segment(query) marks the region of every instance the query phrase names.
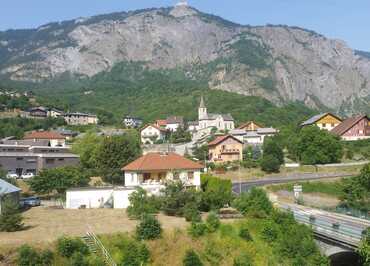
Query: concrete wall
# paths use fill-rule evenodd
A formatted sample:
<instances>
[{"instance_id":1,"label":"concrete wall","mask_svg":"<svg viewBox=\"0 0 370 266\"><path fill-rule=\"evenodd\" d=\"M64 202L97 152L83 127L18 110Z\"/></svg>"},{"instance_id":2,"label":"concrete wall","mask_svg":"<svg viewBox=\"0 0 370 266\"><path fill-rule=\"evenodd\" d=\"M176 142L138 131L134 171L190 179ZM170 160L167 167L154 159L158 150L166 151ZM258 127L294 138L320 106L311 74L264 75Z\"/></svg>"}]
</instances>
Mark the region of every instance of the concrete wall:
<instances>
[{"instance_id":1,"label":"concrete wall","mask_svg":"<svg viewBox=\"0 0 370 266\"><path fill-rule=\"evenodd\" d=\"M72 190L66 192L66 209L77 209L84 204L87 208L102 208L106 202L107 203L110 198L113 198L113 188L97 189L92 188L90 189Z\"/></svg>"}]
</instances>

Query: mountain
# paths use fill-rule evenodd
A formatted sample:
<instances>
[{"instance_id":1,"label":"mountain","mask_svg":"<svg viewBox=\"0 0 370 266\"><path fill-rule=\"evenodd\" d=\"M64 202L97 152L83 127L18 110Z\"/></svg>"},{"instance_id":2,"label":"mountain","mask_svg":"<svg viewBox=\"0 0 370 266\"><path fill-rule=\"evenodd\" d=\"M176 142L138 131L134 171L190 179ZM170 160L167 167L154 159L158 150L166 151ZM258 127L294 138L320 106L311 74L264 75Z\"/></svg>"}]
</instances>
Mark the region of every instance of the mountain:
<instances>
[{"instance_id":1,"label":"mountain","mask_svg":"<svg viewBox=\"0 0 370 266\"><path fill-rule=\"evenodd\" d=\"M171 70L182 71L189 80L202 80L211 89L221 90L245 95L262 97L280 106L290 102L301 102L309 107L319 109L328 109L341 113L349 114L370 110L370 59L367 53L353 51L343 41L329 39L312 31L283 25L245 26L227 21L219 17L204 13L185 5L179 5L174 7L123 12L48 24L35 29L23 30L11 30L0 33L0 77L2 81L21 82L44 88L48 82L58 83L68 75L71 84L99 78L114 70L118 64L139 64L149 70Z\"/></svg>"}]
</instances>

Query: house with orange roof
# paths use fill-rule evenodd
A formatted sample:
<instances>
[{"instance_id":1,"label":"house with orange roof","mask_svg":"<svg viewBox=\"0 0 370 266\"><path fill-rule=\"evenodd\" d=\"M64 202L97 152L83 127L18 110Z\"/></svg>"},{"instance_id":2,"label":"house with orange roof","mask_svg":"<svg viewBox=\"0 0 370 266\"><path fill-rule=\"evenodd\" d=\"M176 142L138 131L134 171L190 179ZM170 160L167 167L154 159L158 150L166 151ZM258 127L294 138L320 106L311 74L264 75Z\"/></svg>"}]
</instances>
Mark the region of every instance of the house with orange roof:
<instances>
[{"instance_id":1,"label":"house with orange roof","mask_svg":"<svg viewBox=\"0 0 370 266\"><path fill-rule=\"evenodd\" d=\"M245 123L244 123L237 128L238 129L239 129L247 131L257 131L257 129L262 128L264 128L261 125L253 121L249 121Z\"/></svg>"},{"instance_id":2,"label":"house with orange roof","mask_svg":"<svg viewBox=\"0 0 370 266\"><path fill-rule=\"evenodd\" d=\"M223 135L225 136L220 136L208 144L209 150L209 161L216 163L222 163L236 161L243 161L243 142L237 138L231 135Z\"/></svg>"},{"instance_id":3,"label":"house with orange roof","mask_svg":"<svg viewBox=\"0 0 370 266\"><path fill-rule=\"evenodd\" d=\"M352 141L364 139L369 139L370 137L370 120L368 116L366 115L360 115L352 117L351 117L345 120L333 129L331 132L336 135L340 136L343 140L348 141Z\"/></svg>"},{"instance_id":4,"label":"house with orange roof","mask_svg":"<svg viewBox=\"0 0 370 266\"><path fill-rule=\"evenodd\" d=\"M200 177L201 171L204 167L204 166L175 153L169 152L170 153L163 152L161 153L148 153L122 168L124 172L125 182L125 186L160 186L169 181L180 181L185 185L200 188Z\"/></svg>"},{"instance_id":5,"label":"house with orange roof","mask_svg":"<svg viewBox=\"0 0 370 266\"><path fill-rule=\"evenodd\" d=\"M166 135L166 130L160 127L155 124L149 124L142 128L140 134L141 138L141 142L144 144L154 144L159 141L162 140L164 140Z\"/></svg>"},{"instance_id":6,"label":"house with orange roof","mask_svg":"<svg viewBox=\"0 0 370 266\"><path fill-rule=\"evenodd\" d=\"M35 131L27 133L26 133L23 139L26 140L32 140L35 142L44 141L48 141L50 147L65 147L66 143L66 137L57 132L53 131Z\"/></svg>"}]
</instances>

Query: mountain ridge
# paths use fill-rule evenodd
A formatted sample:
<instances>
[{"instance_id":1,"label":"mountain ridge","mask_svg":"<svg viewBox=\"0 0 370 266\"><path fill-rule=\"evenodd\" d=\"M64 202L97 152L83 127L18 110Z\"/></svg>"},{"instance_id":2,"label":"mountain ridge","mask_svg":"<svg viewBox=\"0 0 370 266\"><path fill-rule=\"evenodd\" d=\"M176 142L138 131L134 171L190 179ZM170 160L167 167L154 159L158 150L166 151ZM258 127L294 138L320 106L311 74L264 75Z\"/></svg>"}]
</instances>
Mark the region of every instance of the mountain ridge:
<instances>
[{"instance_id":1,"label":"mountain ridge","mask_svg":"<svg viewBox=\"0 0 370 266\"><path fill-rule=\"evenodd\" d=\"M192 7L169 8L154 8L125 12L120 12L45 24L35 29L0 32L0 56L5 59L0 64L0 74L4 80L29 82L41 85L45 81L54 80L65 73L69 73L76 78L91 78L104 71L109 71L117 64L123 62L141 62L151 69L168 69L181 68L190 79L207 79L209 88L233 92L249 96L260 96L280 105L293 101L303 102L309 107L319 109L323 106L342 113L349 114L369 110L370 94L370 58L349 48L343 41L329 39L318 33L305 29L283 25L254 26L237 24L217 16L204 13Z\"/></svg>"}]
</instances>

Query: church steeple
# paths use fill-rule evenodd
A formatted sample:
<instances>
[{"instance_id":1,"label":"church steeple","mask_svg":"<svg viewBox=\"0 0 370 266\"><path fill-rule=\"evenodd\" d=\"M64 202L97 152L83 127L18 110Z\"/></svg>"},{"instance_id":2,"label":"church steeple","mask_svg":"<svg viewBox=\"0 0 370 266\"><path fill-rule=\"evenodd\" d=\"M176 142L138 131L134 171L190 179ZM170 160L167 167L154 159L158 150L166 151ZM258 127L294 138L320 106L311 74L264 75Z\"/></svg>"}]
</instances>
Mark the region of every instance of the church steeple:
<instances>
[{"instance_id":1,"label":"church steeple","mask_svg":"<svg viewBox=\"0 0 370 266\"><path fill-rule=\"evenodd\" d=\"M203 96L201 96L200 103L198 110L198 118L199 120L203 120L203 119L207 118L207 110L204 100Z\"/></svg>"}]
</instances>

